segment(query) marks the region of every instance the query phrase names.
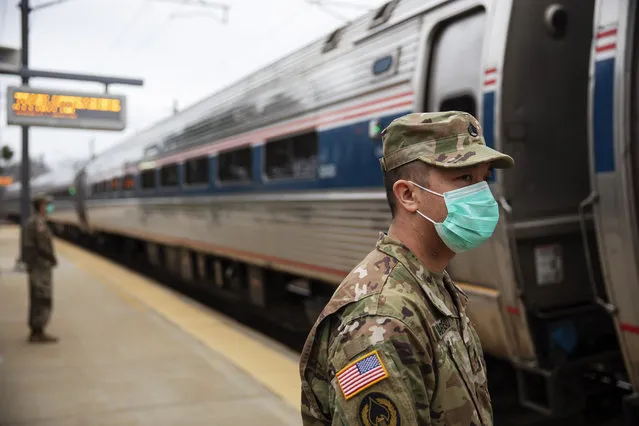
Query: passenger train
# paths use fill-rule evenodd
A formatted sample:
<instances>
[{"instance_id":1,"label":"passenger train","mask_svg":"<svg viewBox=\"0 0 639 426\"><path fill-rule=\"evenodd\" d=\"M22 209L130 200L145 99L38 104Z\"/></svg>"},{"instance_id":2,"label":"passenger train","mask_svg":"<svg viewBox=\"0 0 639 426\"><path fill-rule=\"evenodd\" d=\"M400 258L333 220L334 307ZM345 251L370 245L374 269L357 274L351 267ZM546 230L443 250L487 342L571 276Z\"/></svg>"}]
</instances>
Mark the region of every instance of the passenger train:
<instances>
[{"instance_id":1,"label":"passenger train","mask_svg":"<svg viewBox=\"0 0 639 426\"><path fill-rule=\"evenodd\" d=\"M56 209L49 219L57 233L98 241L202 286L226 289L265 311L278 308L290 293L303 300L310 325L343 277L374 247L378 234L391 223L378 160L381 155L380 131L395 118L413 111L464 110L479 117L487 144L515 157L515 168L493 173L489 183L500 205L501 217L493 238L479 249L457 256L448 269L470 299L470 311L486 352L511 363L516 367L521 404L553 416L581 409L585 390L569 379L592 368L616 374L639 390L639 242L638 233L639 167L639 43L635 28L639 14L635 0L393 0L374 11L118 144L89 162L78 175L61 169L33 181L32 193L45 191L54 194ZM9 215L19 216L19 183L8 189L6 203ZM629 413L637 410L637 393L631 390L625 404Z\"/></svg>"}]
</instances>

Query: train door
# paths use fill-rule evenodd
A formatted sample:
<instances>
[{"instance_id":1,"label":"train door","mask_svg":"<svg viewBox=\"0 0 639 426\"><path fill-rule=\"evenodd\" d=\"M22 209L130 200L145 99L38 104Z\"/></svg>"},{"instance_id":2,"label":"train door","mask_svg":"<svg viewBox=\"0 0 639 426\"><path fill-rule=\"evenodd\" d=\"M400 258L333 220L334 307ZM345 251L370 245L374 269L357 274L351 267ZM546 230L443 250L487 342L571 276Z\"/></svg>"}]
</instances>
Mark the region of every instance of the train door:
<instances>
[{"instance_id":1,"label":"train door","mask_svg":"<svg viewBox=\"0 0 639 426\"><path fill-rule=\"evenodd\" d=\"M501 81L501 94L498 118L501 149L515 159L516 166L503 174L502 195L509 207L508 228L511 238L511 250L526 317L531 330L537 362L530 368L523 366L517 371L521 402L526 406L553 415L581 409L585 395L582 388L572 388L565 374L582 374L576 366L613 358L618 349L613 323L606 309L605 293L600 262L592 254L598 251L592 215L583 214L583 206L590 200L588 126L589 61L595 0L519 0L512 3Z\"/></svg>"},{"instance_id":2,"label":"train door","mask_svg":"<svg viewBox=\"0 0 639 426\"><path fill-rule=\"evenodd\" d=\"M495 99L496 89L494 70L501 65L497 58L502 58L510 6L510 1L494 2L456 2L428 15L425 36L430 42L423 103L425 111L459 110L474 114L482 123L484 137L488 146L494 146ZM520 304L509 249L509 241L503 213L493 237L478 249L456 256L449 266L449 271L459 285L470 296L469 311L481 339L486 354L505 359L524 359L529 362L534 356L529 330L524 316L511 314L519 311ZM498 180L493 179L489 185L497 196L500 191Z\"/></svg>"},{"instance_id":3,"label":"train door","mask_svg":"<svg viewBox=\"0 0 639 426\"><path fill-rule=\"evenodd\" d=\"M588 207L592 206L597 226L597 235L607 291L610 301L609 309L614 318L625 363L627 373L636 393L639 388L639 147L639 42L638 38L639 12L637 2L629 0L597 0L591 58L590 115L590 169L593 191Z\"/></svg>"}]
</instances>

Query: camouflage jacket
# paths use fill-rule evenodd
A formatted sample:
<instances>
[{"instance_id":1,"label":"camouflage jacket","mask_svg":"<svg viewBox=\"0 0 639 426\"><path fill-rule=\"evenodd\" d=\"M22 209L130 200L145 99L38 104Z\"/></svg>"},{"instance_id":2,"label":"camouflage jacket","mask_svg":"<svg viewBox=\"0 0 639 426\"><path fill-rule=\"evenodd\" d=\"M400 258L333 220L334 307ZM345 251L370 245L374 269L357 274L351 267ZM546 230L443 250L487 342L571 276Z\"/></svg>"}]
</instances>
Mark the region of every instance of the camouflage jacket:
<instances>
[{"instance_id":1,"label":"camouflage jacket","mask_svg":"<svg viewBox=\"0 0 639 426\"><path fill-rule=\"evenodd\" d=\"M53 267L57 265L57 260L54 249L52 239L52 235L44 217L39 214L34 214L27 222L25 227L23 251L23 259L29 270L36 269L44 269Z\"/></svg>"},{"instance_id":2,"label":"camouflage jacket","mask_svg":"<svg viewBox=\"0 0 639 426\"><path fill-rule=\"evenodd\" d=\"M404 425L491 426L493 422L491 403L487 385L485 364L479 338L465 311L467 297L452 281L447 273L433 274L403 245L382 234L375 249L346 277L320 315L309 335L301 356L300 367L302 386L302 416L304 425Z\"/></svg>"}]
</instances>

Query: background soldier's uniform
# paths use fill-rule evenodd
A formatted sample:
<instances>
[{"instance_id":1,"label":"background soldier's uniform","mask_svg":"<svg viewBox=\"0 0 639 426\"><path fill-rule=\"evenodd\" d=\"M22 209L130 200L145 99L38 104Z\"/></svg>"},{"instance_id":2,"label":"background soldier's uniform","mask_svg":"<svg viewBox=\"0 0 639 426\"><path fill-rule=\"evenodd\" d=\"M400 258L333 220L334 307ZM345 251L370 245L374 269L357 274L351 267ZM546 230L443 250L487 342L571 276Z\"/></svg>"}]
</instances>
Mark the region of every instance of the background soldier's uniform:
<instances>
[{"instance_id":1,"label":"background soldier's uniform","mask_svg":"<svg viewBox=\"0 0 639 426\"><path fill-rule=\"evenodd\" d=\"M447 273L432 273L401 243L381 233L376 247L344 280L320 315L309 335L301 356L300 369L302 384L302 416L304 425L423 426L435 425L458 426L491 426L493 422L491 403L487 385L485 362L479 338L466 313L467 297L453 282ZM380 162L388 170L416 159L441 167L453 164L457 167L493 160L509 162L509 157L485 147L477 120L468 114L456 113L435 113L431 114L412 114L399 119L386 130L384 157ZM419 127L426 123L421 133L411 131L411 126Z\"/></svg>"},{"instance_id":2,"label":"background soldier's uniform","mask_svg":"<svg viewBox=\"0 0 639 426\"><path fill-rule=\"evenodd\" d=\"M32 331L32 339L47 339L44 330L49 321L52 308L52 268L58 264L53 245L51 233L44 216L37 211L28 221L25 227L24 235L23 260L26 265L29 278L29 299L30 303L29 316L29 325ZM46 203L50 200L44 196L35 200Z\"/></svg>"}]
</instances>

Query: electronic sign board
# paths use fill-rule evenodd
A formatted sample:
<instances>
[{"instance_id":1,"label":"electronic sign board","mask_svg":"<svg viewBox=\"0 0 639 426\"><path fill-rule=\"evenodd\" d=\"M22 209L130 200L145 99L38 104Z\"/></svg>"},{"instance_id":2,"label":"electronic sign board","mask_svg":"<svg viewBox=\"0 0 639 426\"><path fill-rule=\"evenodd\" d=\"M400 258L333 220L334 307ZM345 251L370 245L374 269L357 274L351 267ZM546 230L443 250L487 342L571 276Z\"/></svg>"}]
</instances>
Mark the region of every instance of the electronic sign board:
<instances>
[{"instance_id":1,"label":"electronic sign board","mask_svg":"<svg viewBox=\"0 0 639 426\"><path fill-rule=\"evenodd\" d=\"M12 125L50 127L101 130L123 130L126 126L126 108L125 97L120 95L100 94L100 95L50 89L40 89L29 87L18 87L10 86L7 92L7 124Z\"/></svg>"}]
</instances>

